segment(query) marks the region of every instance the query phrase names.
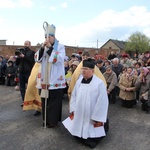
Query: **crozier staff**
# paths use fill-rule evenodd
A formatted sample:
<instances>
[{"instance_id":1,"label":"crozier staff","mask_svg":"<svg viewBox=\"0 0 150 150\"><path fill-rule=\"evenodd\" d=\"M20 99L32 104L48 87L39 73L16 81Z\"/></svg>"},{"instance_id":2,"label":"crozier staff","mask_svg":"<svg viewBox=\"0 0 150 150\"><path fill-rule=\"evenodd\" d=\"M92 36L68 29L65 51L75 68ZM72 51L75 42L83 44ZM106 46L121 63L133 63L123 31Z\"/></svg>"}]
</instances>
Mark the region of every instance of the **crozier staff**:
<instances>
[{"instance_id":1,"label":"crozier staff","mask_svg":"<svg viewBox=\"0 0 150 150\"><path fill-rule=\"evenodd\" d=\"M44 126L51 127L55 127L61 119L62 111L62 104L63 90L66 86L65 81L64 59L66 54L65 53L65 49L64 45L60 44L58 40L55 37L55 33L56 27L52 24L53 25L49 25L46 21L45 34L45 40L42 47L38 50L37 54L37 58L41 64L41 73L38 74L38 79L37 88L42 90L41 91L40 96L41 96L42 104L42 112L43 116Z\"/></svg>"}]
</instances>

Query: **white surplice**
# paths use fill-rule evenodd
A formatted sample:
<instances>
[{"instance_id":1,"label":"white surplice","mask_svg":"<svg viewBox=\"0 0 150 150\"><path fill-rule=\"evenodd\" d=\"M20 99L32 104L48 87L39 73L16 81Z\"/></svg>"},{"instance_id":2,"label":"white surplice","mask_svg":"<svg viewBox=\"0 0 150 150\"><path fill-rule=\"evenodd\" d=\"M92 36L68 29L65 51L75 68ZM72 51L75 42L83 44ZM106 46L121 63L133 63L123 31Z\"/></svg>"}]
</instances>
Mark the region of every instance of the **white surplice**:
<instances>
[{"instance_id":1,"label":"white surplice","mask_svg":"<svg viewBox=\"0 0 150 150\"><path fill-rule=\"evenodd\" d=\"M40 50L37 51L36 56L39 63L41 63L41 71L40 69L41 76L39 80L37 78L37 86L35 86L39 89L43 89L42 88L41 84L45 84L49 85L48 87L49 90L56 89L62 89L66 87L65 75L64 64L65 52L65 48L63 44L58 43L57 49L53 49L53 50L50 56L47 54L48 48L45 48L43 56L40 58L39 59L39 54Z\"/></svg>"},{"instance_id":2,"label":"white surplice","mask_svg":"<svg viewBox=\"0 0 150 150\"><path fill-rule=\"evenodd\" d=\"M102 122L105 123L107 119L108 105L108 98L107 94L106 87L101 79L100 80L97 76L93 75L93 77L90 83L88 84L81 83L81 81L83 77L80 77L76 83L76 84L72 93L70 103L70 113L73 112L74 112L74 118L72 121L69 117L63 121L63 123L64 125L73 136L81 137L85 139L90 138L101 137L106 135L105 133L104 126L98 127L94 127L93 122L94 121Z\"/></svg>"}]
</instances>

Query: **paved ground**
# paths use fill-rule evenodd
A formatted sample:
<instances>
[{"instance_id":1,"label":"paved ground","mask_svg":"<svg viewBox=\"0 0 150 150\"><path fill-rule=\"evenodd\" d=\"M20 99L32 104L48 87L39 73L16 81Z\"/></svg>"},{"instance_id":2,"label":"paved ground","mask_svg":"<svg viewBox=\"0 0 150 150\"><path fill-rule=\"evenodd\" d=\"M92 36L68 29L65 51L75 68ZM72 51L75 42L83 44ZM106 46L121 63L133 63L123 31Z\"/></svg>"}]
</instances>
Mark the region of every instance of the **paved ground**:
<instances>
[{"instance_id":1,"label":"paved ground","mask_svg":"<svg viewBox=\"0 0 150 150\"><path fill-rule=\"evenodd\" d=\"M0 150L86 150L91 149L84 146L76 141L69 133L60 122L58 127L50 129L46 129L42 127L42 116L37 117L33 117L34 111L22 111L22 108L20 106L21 102L20 93L14 90L14 87L8 87L0 85L0 146ZM140 104L137 105L136 108L130 109L125 109L120 106L120 101L118 100L116 104L111 104L109 107L109 114L108 114L110 122L110 130L108 134L99 144L94 150L150 150L150 115L143 113L140 108ZM65 98L63 101L63 114L62 121L68 116L68 102Z\"/></svg>"}]
</instances>

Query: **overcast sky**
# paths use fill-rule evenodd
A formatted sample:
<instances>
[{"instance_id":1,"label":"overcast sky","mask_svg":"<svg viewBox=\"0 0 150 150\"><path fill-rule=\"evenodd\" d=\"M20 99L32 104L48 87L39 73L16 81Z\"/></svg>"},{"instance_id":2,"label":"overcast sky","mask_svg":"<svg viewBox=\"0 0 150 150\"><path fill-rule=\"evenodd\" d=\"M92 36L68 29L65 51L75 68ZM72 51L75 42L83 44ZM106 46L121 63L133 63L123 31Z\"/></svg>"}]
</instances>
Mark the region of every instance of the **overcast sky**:
<instances>
[{"instance_id":1,"label":"overcast sky","mask_svg":"<svg viewBox=\"0 0 150 150\"><path fill-rule=\"evenodd\" d=\"M59 0L0 0L0 39L7 39L7 45L23 45L25 40L30 40L33 46L39 43L43 43L44 39L44 35L43 22L46 21L50 24L54 24L56 27L56 38L63 44L68 46L91 47L100 47L110 39L127 40L129 36L137 31L141 32L150 38L150 0L91 0L63 0L65 1Z\"/></svg>"}]
</instances>

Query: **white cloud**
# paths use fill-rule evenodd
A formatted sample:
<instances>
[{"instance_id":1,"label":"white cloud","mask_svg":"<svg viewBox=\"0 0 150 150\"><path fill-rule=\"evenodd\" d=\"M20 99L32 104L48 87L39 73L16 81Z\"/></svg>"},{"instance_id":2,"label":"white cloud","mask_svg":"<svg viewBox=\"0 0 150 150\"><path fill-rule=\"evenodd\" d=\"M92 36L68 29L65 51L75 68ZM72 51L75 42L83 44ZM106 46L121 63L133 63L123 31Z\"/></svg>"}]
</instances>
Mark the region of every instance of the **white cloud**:
<instances>
[{"instance_id":1,"label":"white cloud","mask_svg":"<svg viewBox=\"0 0 150 150\"><path fill-rule=\"evenodd\" d=\"M61 28L57 30L58 36L60 40L68 45L70 43L74 45L75 46L87 46L91 45L91 47L95 46L96 48L96 40L99 39L100 43L100 45L105 44L102 42L106 42L108 39L112 38L120 40L126 40L130 35L131 34L137 31L143 32L145 34L150 37L150 12L144 6L138 7L139 6L136 6L132 7L127 10L120 12L118 12L114 10L106 10L101 13L97 16L91 20L76 25L69 28Z\"/></svg>"},{"instance_id":2,"label":"white cloud","mask_svg":"<svg viewBox=\"0 0 150 150\"><path fill-rule=\"evenodd\" d=\"M4 23L5 21L5 19L1 17L0 18L0 24Z\"/></svg>"},{"instance_id":3,"label":"white cloud","mask_svg":"<svg viewBox=\"0 0 150 150\"><path fill-rule=\"evenodd\" d=\"M0 8L9 8L22 7L31 8L33 5L33 1L31 0L20 0L16 1L12 0L0 0Z\"/></svg>"},{"instance_id":4,"label":"white cloud","mask_svg":"<svg viewBox=\"0 0 150 150\"><path fill-rule=\"evenodd\" d=\"M97 38L99 42L99 47L105 43L105 42L111 38L113 39L124 40L128 39L128 37L132 34L137 31L143 32L146 36L150 37L150 11L147 10L146 7L139 7L135 6L128 9L129 10L120 11L120 12L113 10L106 10L102 12L97 16L92 19L85 22L82 22L73 26L68 27L64 26L56 26L56 38L62 43L69 46L93 47L97 47ZM33 39L28 39L32 41L32 45L36 45L38 43L42 43L44 39L44 32L40 27L24 29L23 34L22 32L22 37L19 36L22 31L22 28L17 26L18 27L13 27L13 31L9 27L9 22L7 22L8 27L2 26L0 27L4 28L4 27L8 29L7 31L1 31L0 38L4 38L8 39L7 45L8 44L12 44L12 41L15 41L15 44L19 44L21 45L24 41L24 40L29 38L27 37L31 37ZM0 18L0 23L7 21L2 18ZM53 7L53 11L55 11L57 7ZM32 33L33 37L29 34ZM37 30L38 32L38 37L37 34Z\"/></svg>"},{"instance_id":5,"label":"white cloud","mask_svg":"<svg viewBox=\"0 0 150 150\"><path fill-rule=\"evenodd\" d=\"M61 5L62 8L67 8L68 6L67 2L63 2Z\"/></svg>"},{"instance_id":6,"label":"white cloud","mask_svg":"<svg viewBox=\"0 0 150 150\"><path fill-rule=\"evenodd\" d=\"M24 7L31 8L32 7L34 3L33 4L33 0L19 0L18 5L20 7Z\"/></svg>"},{"instance_id":7,"label":"white cloud","mask_svg":"<svg viewBox=\"0 0 150 150\"><path fill-rule=\"evenodd\" d=\"M52 11L56 11L57 9L58 8L54 6L50 6L50 10Z\"/></svg>"},{"instance_id":8,"label":"white cloud","mask_svg":"<svg viewBox=\"0 0 150 150\"><path fill-rule=\"evenodd\" d=\"M148 27L144 28L143 33L149 37L150 37L150 28L147 26Z\"/></svg>"},{"instance_id":9,"label":"white cloud","mask_svg":"<svg viewBox=\"0 0 150 150\"><path fill-rule=\"evenodd\" d=\"M25 29L25 27L23 32L21 27L16 28L18 27L14 28L13 29L13 30L10 29L4 32L1 32L0 39L7 39L7 45L13 45L13 41L15 45L23 45L23 44L25 40L30 40L32 45L36 45L38 43L43 43L44 39L44 31L35 27L34 29ZM18 32L13 32L16 31ZM37 32L38 30L38 34ZM23 34L20 34L21 33Z\"/></svg>"},{"instance_id":10,"label":"white cloud","mask_svg":"<svg viewBox=\"0 0 150 150\"><path fill-rule=\"evenodd\" d=\"M15 1L14 3L12 0L0 0L0 8L13 8L17 5Z\"/></svg>"},{"instance_id":11,"label":"white cloud","mask_svg":"<svg viewBox=\"0 0 150 150\"><path fill-rule=\"evenodd\" d=\"M50 6L49 9L50 7L50 11L55 11L59 8L56 6ZM69 5L65 2L63 2L60 7L63 8L67 8L68 6Z\"/></svg>"}]
</instances>

